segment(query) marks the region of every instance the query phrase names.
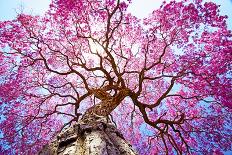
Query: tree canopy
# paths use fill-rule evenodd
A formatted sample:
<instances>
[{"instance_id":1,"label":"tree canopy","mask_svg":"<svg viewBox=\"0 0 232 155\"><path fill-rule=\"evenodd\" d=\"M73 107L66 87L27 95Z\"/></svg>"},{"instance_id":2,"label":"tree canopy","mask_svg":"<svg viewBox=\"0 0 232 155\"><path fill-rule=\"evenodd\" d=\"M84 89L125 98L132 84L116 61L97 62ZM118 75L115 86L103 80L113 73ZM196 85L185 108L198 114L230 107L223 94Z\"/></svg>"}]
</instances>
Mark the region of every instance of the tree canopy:
<instances>
[{"instance_id":1,"label":"tree canopy","mask_svg":"<svg viewBox=\"0 0 232 155\"><path fill-rule=\"evenodd\" d=\"M211 153L222 154L222 151L231 150L232 133L231 129L232 87L231 75L232 45L232 32L227 27L226 22L227 16L220 15L219 6L211 2L202 2L202 0L191 0L164 2L160 8L153 11L145 20L138 19L127 11L127 6L134 2L123 0L53 0L49 9L44 16L34 16L20 13L15 20L0 22L0 109L1 117L0 152L11 154L34 154L63 128L78 121L87 109L103 99L95 92L99 90L113 97L118 95L125 89L126 94L110 114L111 118L136 150L141 154L171 154L175 152L179 154L207 154Z\"/></svg>"}]
</instances>

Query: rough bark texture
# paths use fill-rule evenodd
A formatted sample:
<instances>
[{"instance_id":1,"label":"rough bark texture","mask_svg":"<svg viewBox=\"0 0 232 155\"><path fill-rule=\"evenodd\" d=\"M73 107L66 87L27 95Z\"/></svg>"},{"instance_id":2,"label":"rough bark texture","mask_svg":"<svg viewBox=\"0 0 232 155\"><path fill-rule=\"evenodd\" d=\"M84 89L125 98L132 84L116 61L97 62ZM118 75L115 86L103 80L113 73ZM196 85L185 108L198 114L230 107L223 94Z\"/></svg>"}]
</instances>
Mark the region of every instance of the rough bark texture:
<instances>
[{"instance_id":1,"label":"rough bark texture","mask_svg":"<svg viewBox=\"0 0 232 155\"><path fill-rule=\"evenodd\" d=\"M97 119L90 119L91 121L87 123L82 121L72 126L58 134L56 138L49 144L45 146L39 153L39 155L138 155L132 148L130 144L125 140L120 132L116 129L115 125L110 122L106 117L102 117Z\"/></svg>"}]
</instances>

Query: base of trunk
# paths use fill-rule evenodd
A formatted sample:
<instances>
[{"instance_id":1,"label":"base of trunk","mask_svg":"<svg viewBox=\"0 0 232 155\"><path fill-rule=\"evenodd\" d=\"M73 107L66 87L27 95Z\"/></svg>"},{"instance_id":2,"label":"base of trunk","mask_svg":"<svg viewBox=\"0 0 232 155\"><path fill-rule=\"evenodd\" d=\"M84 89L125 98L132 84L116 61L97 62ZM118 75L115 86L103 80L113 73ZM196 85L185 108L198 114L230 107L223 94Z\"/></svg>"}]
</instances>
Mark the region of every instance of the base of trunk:
<instances>
[{"instance_id":1,"label":"base of trunk","mask_svg":"<svg viewBox=\"0 0 232 155\"><path fill-rule=\"evenodd\" d=\"M106 118L102 119L96 121L86 122L85 123L81 122L78 123L61 132L52 142L44 147L39 153L39 155L138 155L132 148L130 144L125 140L120 132L116 128L112 123L108 122Z\"/></svg>"}]
</instances>

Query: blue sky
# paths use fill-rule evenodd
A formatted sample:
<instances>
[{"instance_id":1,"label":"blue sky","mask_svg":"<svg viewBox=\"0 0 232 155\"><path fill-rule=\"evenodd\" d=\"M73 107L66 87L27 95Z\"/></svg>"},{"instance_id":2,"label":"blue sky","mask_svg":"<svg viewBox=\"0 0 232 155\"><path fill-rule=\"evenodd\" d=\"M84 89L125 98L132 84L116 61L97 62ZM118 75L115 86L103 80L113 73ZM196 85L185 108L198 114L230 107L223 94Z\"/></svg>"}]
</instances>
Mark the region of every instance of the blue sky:
<instances>
[{"instance_id":1,"label":"blue sky","mask_svg":"<svg viewBox=\"0 0 232 155\"><path fill-rule=\"evenodd\" d=\"M42 14L47 10L49 6L50 0L0 0L0 19L1 21L6 20L10 20L14 18L15 18L16 14L21 12L21 11L29 13L41 15ZM140 18L142 18L146 16L155 9L159 7L163 0L133 0L133 4L129 7L129 11L134 15ZM232 0L210 0L216 3L221 5L221 14L225 16L225 14L229 16L228 25L231 30L232 28ZM167 0L165 1L169 1L171 0ZM208 1L210 1L209 0L205 0Z\"/></svg>"}]
</instances>

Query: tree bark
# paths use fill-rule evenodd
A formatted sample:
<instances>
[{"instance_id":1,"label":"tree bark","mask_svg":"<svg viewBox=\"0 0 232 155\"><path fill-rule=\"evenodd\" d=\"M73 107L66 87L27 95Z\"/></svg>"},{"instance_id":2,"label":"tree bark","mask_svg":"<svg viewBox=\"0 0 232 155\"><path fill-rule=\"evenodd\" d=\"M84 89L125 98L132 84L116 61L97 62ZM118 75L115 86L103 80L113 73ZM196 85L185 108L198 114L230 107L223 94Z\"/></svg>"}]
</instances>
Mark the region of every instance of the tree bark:
<instances>
[{"instance_id":1,"label":"tree bark","mask_svg":"<svg viewBox=\"0 0 232 155\"><path fill-rule=\"evenodd\" d=\"M98 117L94 119L92 117L89 122L85 122L81 121L58 134L56 138L49 144L46 145L39 153L39 155L138 155L132 148L130 144L124 139L122 134L119 132L115 126L110 120L105 117Z\"/></svg>"}]
</instances>

